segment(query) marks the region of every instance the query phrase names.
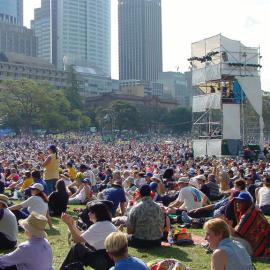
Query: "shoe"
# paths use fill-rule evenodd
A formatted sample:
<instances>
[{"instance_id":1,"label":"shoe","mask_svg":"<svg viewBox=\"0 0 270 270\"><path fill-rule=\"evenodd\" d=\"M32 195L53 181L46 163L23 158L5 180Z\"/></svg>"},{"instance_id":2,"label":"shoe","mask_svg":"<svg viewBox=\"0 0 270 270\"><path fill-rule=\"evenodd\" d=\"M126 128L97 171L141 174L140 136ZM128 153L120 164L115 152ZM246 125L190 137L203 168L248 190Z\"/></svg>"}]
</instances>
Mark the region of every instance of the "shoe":
<instances>
[{"instance_id":1,"label":"shoe","mask_svg":"<svg viewBox=\"0 0 270 270\"><path fill-rule=\"evenodd\" d=\"M192 218L189 217L187 213L188 212L183 211L182 214L182 222L187 224L191 224L192 222Z\"/></svg>"}]
</instances>

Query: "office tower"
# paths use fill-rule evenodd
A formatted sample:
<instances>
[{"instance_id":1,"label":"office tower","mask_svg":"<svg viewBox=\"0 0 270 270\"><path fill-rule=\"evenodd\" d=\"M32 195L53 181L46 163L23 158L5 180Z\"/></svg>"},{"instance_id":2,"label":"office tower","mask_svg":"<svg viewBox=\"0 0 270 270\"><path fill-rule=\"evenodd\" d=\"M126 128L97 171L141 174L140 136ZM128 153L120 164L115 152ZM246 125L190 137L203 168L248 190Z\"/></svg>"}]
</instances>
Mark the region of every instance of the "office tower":
<instances>
[{"instance_id":1,"label":"office tower","mask_svg":"<svg viewBox=\"0 0 270 270\"><path fill-rule=\"evenodd\" d=\"M0 22L1 22L23 26L23 0L0 0Z\"/></svg>"},{"instance_id":2,"label":"office tower","mask_svg":"<svg viewBox=\"0 0 270 270\"><path fill-rule=\"evenodd\" d=\"M81 66L91 67L95 69L97 73L110 76L111 72L111 16L110 12L111 8L111 0L41 0L41 7L35 10L34 20L31 22L31 26L38 38L38 56L49 60L59 68L64 69L66 65L71 64Z\"/></svg>"},{"instance_id":3,"label":"office tower","mask_svg":"<svg viewBox=\"0 0 270 270\"><path fill-rule=\"evenodd\" d=\"M37 40L32 30L23 27L23 0L0 0L0 52L9 53L17 53L22 54L28 56L37 56Z\"/></svg>"},{"instance_id":4,"label":"office tower","mask_svg":"<svg viewBox=\"0 0 270 270\"><path fill-rule=\"evenodd\" d=\"M162 72L162 31L161 0L118 0L119 39L119 76L120 80L133 80L156 81L160 72Z\"/></svg>"}]
</instances>

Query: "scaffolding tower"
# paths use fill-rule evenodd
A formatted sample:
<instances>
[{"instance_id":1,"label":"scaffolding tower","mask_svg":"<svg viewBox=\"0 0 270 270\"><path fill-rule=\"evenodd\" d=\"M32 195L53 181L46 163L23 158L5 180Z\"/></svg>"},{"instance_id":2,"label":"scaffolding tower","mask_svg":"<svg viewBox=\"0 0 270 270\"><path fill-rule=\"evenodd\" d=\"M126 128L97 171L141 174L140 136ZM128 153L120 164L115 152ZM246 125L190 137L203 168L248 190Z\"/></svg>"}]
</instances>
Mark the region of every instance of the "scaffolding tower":
<instances>
[{"instance_id":1,"label":"scaffolding tower","mask_svg":"<svg viewBox=\"0 0 270 270\"><path fill-rule=\"evenodd\" d=\"M228 39L220 34L192 44L192 54L189 60L192 70L192 84L200 89L202 94L193 97L193 146L195 156L210 155L222 156L227 155L238 155L242 147L250 144L263 146L263 132L262 103L262 95L260 79L260 47L246 47L239 41Z\"/></svg>"}]
</instances>

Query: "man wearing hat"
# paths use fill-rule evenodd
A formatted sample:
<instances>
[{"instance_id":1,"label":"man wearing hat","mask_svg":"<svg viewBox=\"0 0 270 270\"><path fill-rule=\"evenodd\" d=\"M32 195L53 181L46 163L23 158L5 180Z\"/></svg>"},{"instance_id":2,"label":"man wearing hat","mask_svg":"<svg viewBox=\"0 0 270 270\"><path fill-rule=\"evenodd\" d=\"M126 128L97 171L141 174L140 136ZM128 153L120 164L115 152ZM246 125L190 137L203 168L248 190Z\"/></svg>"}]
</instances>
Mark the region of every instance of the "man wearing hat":
<instances>
[{"instance_id":1,"label":"man wearing hat","mask_svg":"<svg viewBox=\"0 0 270 270\"><path fill-rule=\"evenodd\" d=\"M16 250L6 255L0 257L0 269L17 270L21 270L25 269L30 270L52 270L52 264L53 260L52 251L51 247L49 243L45 238L47 236L44 230L47 223L47 219L45 216L37 214L36 212L32 212L27 219L19 221L20 226L24 229L27 236L28 240L20 244Z\"/></svg>"},{"instance_id":2,"label":"man wearing hat","mask_svg":"<svg viewBox=\"0 0 270 270\"><path fill-rule=\"evenodd\" d=\"M168 213L175 213L181 215L183 210L184 211L189 211L202 207L205 202L207 201L207 197L198 189L193 186L189 185L190 181L188 177L182 177L178 180L180 191L178 197L175 201L170 204L168 209Z\"/></svg>"},{"instance_id":3,"label":"man wearing hat","mask_svg":"<svg viewBox=\"0 0 270 270\"><path fill-rule=\"evenodd\" d=\"M127 231L129 235L129 245L140 248L148 248L160 246L161 242L162 235L164 223L164 215L160 207L154 202L152 200L150 196L151 190L149 186L145 184L139 189L141 201L131 208L128 216L127 225Z\"/></svg>"},{"instance_id":4,"label":"man wearing hat","mask_svg":"<svg viewBox=\"0 0 270 270\"><path fill-rule=\"evenodd\" d=\"M0 249L9 249L14 248L17 242L18 228L16 218L14 214L8 209L8 197L2 194L0 194Z\"/></svg>"}]
</instances>

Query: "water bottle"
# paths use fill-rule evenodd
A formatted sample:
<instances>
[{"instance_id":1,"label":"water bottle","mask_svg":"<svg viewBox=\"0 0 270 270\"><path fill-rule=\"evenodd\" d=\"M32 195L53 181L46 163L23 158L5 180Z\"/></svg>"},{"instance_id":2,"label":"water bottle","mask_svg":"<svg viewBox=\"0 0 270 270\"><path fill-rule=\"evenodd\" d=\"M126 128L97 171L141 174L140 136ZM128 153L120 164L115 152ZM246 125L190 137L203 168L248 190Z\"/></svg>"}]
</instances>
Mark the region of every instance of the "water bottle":
<instances>
[{"instance_id":1,"label":"water bottle","mask_svg":"<svg viewBox=\"0 0 270 270\"><path fill-rule=\"evenodd\" d=\"M170 228L168 235L168 239L167 237L168 242L170 245L171 247L174 243L173 234L171 229Z\"/></svg>"}]
</instances>

